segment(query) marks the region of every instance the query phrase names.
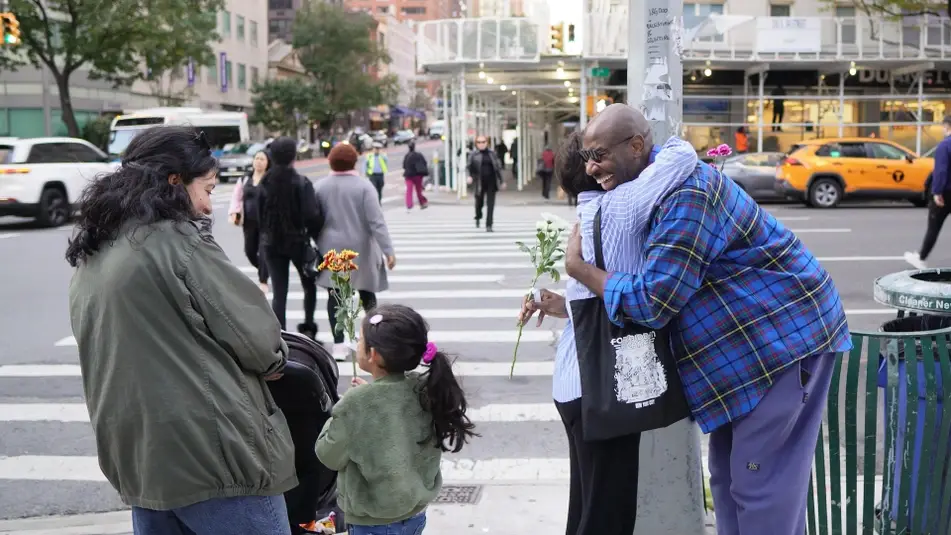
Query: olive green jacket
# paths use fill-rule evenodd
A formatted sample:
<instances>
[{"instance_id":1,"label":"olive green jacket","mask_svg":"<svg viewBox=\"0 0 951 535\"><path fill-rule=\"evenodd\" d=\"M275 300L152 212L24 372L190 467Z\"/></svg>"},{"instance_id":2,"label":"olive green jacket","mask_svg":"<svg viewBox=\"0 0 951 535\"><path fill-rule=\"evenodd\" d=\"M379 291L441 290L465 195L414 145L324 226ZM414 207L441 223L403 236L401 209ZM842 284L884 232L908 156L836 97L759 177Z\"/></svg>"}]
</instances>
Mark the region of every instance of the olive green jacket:
<instances>
[{"instance_id":1,"label":"olive green jacket","mask_svg":"<svg viewBox=\"0 0 951 535\"><path fill-rule=\"evenodd\" d=\"M195 224L165 222L130 233L128 225L112 244L106 244L75 271L69 290L70 318L78 347L86 402L96 439L100 468L126 504L156 510L167 510L221 497L278 495L296 486L293 445L284 415L276 406L263 378L284 368L287 351L277 320L258 286L233 265L211 236Z\"/></svg>"}]
</instances>

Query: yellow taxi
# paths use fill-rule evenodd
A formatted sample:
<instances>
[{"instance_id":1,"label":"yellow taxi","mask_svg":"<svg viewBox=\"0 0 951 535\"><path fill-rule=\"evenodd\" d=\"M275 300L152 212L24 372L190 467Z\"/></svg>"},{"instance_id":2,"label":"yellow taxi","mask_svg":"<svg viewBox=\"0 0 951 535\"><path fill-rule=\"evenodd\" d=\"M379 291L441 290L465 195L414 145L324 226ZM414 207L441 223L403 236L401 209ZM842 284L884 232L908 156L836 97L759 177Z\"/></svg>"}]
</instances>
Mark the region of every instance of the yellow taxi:
<instances>
[{"instance_id":1,"label":"yellow taxi","mask_svg":"<svg viewBox=\"0 0 951 535\"><path fill-rule=\"evenodd\" d=\"M795 145L776 168L776 189L783 197L801 201L812 207L829 208L835 207L845 198L908 200L916 206L926 207L934 159L921 157L898 144L878 138L838 138L830 139L805 140Z\"/></svg>"}]
</instances>

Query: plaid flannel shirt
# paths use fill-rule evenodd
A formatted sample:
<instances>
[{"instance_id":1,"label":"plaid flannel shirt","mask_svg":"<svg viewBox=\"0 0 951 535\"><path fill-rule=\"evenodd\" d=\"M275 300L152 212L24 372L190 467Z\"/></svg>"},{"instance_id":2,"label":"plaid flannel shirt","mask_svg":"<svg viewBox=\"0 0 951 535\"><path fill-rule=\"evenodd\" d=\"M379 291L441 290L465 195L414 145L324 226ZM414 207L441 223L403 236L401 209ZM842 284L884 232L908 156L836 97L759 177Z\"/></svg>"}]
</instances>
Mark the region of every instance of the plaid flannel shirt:
<instances>
[{"instance_id":1,"label":"plaid flannel shirt","mask_svg":"<svg viewBox=\"0 0 951 535\"><path fill-rule=\"evenodd\" d=\"M604 287L604 304L611 320L620 325L622 315L655 329L674 321L672 341L688 404L705 434L752 411L781 372L799 359L816 354L846 351L852 347L844 310L831 277L793 233L746 195L736 184L708 165L701 163L683 185L660 204L646 243L646 259L641 275L612 272Z\"/></svg>"}]
</instances>

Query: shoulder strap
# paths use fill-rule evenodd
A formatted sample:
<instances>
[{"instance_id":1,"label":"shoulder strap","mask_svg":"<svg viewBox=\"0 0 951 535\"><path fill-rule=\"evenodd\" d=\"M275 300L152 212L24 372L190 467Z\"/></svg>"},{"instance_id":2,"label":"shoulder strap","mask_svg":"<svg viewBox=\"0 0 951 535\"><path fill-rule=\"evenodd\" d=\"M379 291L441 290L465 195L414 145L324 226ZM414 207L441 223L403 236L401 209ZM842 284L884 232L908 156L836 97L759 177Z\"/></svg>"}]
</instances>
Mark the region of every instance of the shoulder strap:
<instances>
[{"instance_id":1,"label":"shoulder strap","mask_svg":"<svg viewBox=\"0 0 951 535\"><path fill-rule=\"evenodd\" d=\"M601 209L600 206L595 215L593 223L594 242L596 266L601 270L605 270L605 266L602 248L601 223Z\"/></svg>"}]
</instances>

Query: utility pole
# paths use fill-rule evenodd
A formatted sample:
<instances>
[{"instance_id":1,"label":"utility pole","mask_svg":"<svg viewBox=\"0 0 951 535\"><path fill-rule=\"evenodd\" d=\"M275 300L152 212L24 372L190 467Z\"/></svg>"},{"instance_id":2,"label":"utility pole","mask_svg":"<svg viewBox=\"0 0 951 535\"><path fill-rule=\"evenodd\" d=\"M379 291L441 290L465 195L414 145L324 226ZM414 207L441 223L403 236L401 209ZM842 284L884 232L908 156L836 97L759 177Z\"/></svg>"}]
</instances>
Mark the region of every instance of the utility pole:
<instances>
[{"instance_id":1,"label":"utility pole","mask_svg":"<svg viewBox=\"0 0 951 535\"><path fill-rule=\"evenodd\" d=\"M682 65L683 7L682 0L629 0L628 27L628 104L642 111L650 123L654 143L662 145L669 137L682 135L683 106L682 95L683 86ZM661 533L684 535L702 535L705 531L705 518L699 428L688 419L666 428L642 434L640 447L637 521L634 535L654 535Z\"/></svg>"}]
</instances>

